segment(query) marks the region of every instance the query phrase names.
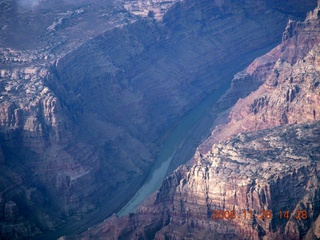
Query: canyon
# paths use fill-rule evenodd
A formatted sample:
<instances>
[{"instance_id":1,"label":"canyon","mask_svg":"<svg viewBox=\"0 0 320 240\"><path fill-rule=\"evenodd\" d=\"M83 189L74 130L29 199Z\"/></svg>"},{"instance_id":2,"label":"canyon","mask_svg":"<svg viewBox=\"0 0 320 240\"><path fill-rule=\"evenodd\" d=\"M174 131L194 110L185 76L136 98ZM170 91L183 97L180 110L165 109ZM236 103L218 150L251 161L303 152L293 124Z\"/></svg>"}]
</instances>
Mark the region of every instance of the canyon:
<instances>
[{"instance_id":1,"label":"canyon","mask_svg":"<svg viewBox=\"0 0 320 240\"><path fill-rule=\"evenodd\" d=\"M197 149L191 163L181 166L164 180L160 189L146 200L135 212L123 217L113 216L82 234L67 239L85 239L96 238L119 239L306 239L319 239L320 202L319 179L320 161L319 121L320 91L319 87L320 31L320 2L318 7L308 14L304 22L290 20L283 34L282 43L266 54L256 59L244 70L235 75L230 88L211 110L216 111L233 101L234 95L248 94L237 101L235 105L220 116L216 123L225 117L224 123L216 126L210 136ZM257 88L249 94L246 89ZM288 212L285 220L282 212ZM301 211L305 214L302 219L300 215ZM236 214L233 219L230 214Z\"/></svg>"},{"instance_id":2,"label":"canyon","mask_svg":"<svg viewBox=\"0 0 320 240\"><path fill-rule=\"evenodd\" d=\"M319 69L318 9L308 15L306 21L301 23L307 12L315 8L317 1L211 1L207 0L163 1L98 1L94 3L62 1L59 7L52 1L33 1L31 6L19 5L19 1L0 1L4 13L1 17L0 94L0 214L1 238L8 239L38 238L55 239L63 235L75 235L100 222L121 209L145 181L165 141L184 116L223 86L232 84L230 88L208 112L200 124L196 125L181 151L172 159L169 172L174 173L165 179L159 191L135 213L123 218L114 216L80 236L86 238L90 236L114 238L162 238L173 239L195 234L194 229L202 234L234 235L242 230L245 236L275 236L284 232L293 236L316 235L318 208L318 141L319 125L310 123L319 120L319 88L316 80ZM295 187L294 180L300 184L290 192L298 192L298 197L288 195L287 204L279 206L292 211L301 203L308 207L309 220L279 225L275 222L247 221L233 221L227 230L217 221L211 221L210 216L213 206L229 210L236 202L245 203L249 191L255 201L246 207L256 211L275 207L273 195L283 184ZM195 165L177 167L191 158L195 148L211 127L215 129L211 136L199 146L192 161ZM258 160L249 158L253 155L265 156L261 168L256 167ZM245 131L257 131L228 139L231 135ZM296 124L289 127L266 129L283 124ZM236 74L257 58L270 50L268 54L256 60L243 71ZM301 152L295 149L302 142L314 144L304 144ZM279 200L288 193L280 191L276 196ZM284 151L272 152L275 145ZM239 197L231 196L228 187ZM267 201L261 200L262 196L270 196ZM221 119L230 112L230 119ZM223 192L216 192L215 184ZM282 167L282 172L271 173Z\"/></svg>"},{"instance_id":3,"label":"canyon","mask_svg":"<svg viewBox=\"0 0 320 240\"><path fill-rule=\"evenodd\" d=\"M77 237L65 239L180 239L187 238L196 239L316 239L320 236L317 231L319 225L319 122L315 123L292 125L247 133L243 133L212 146L211 154L201 158L196 164L188 167L184 165L180 167L164 180L160 190L135 211L127 216L120 218L115 215ZM222 218L212 219L216 210L229 211L236 211L237 217L233 219ZM307 217L303 219L296 219L298 211L306 211ZM289 212L291 216L286 219L280 217L280 211ZM269 218L263 216L261 211L272 211L273 216ZM247 216L243 216L243 211L247 211ZM252 212L251 218L248 212Z\"/></svg>"}]
</instances>

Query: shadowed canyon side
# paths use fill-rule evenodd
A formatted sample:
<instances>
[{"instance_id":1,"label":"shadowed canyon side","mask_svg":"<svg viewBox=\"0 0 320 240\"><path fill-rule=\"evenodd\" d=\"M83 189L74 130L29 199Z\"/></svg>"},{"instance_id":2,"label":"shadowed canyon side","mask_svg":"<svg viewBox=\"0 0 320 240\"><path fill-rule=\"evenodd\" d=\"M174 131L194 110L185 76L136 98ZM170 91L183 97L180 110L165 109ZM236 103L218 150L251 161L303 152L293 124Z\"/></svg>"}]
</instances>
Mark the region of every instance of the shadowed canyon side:
<instances>
[{"instance_id":1,"label":"shadowed canyon side","mask_svg":"<svg viewBox=\"0 0 320 240\"><path fill-rule=\"evenodd\" d=\"M99 6L92 3L55 15L42 8L47 18L42 24L50 22L48 26L35 27L37 34L19 46L22 32L11 45L22 49L1 48L0 63L0 185L1 189L0 202L0 238L11 239L29 238L36 236L47 239L81 232L119 210L141 186L160 150L163 141L184 115L194 108L211 93L227 83L232 76L261 54L266 52L279 43L288 18L298 19L315 5L315 1L232 1L187 0L180 1L168 8L157 1L148 2L147 7L156 14L145 18L133 17L122 8L107 7L99 12L99 17L92 22L84 24L83 19L92 17ZM113 14L120 14L109 24L100 23L90 30L90 24ZM292 22L284 39L292 39L299 24ZM9 30L15 28L14 24L3 29L6 36L1 36L1 43L10 42ZM35 24L33 17L24 16L25 22ZM35 42L44 44L44 49L34 48ZM1 1L3 7L14 1ZM83 24L87 27L84 32L79 30ZM101 33L104 27L111 30ZM163 15L160 22L154 20ZM151 225L150 235L155 231ZM182 174L181 169L174 174ZM169 221L168 215L162 215ZM306 61L313 61L310 56ZM289 99L293 96L290 92Z\"/></svg>"},{"instance_id":2,"label":"shadowed canyon side","mask_svg":"<svg viewBox=\"0 0 320 240\"><path fill-rule=\"evenodd\" d=\"M198 149L192 163L187 166L183 165L164 180L159 191L148 199L134 213L122 218L113 216L79 236L69 238L74 239L105 238L110 239L282 239L319 239L320 199L320 120L318 115L320 103L320 61L320 31L319 6L308 14L304 22L289 21L284 33L282 43L265 55L256 59L243 71L235 75L230 89L216 106L223 108L229 98L234 101L232 92L245 95L249 93L235 86L241 86L239 82L246 84L253 84L255 89L250 95L239 100L231 109L228 123L217 127L212 134ZM237 215L234 219L227 219L227 211ZM215 210L224 212L224 216L216 214Z\"/></svg>"},{"instance_id":3,"label":"shadowed canyon side","mask_svg":"<svg viewBox=\"0 0 320 240\"><path fill-rule=\"evenodd\" d=\"M117 189L127 189L128 194L133 187L126 182L140 179L146 168L136 168L150 160L147 154L151 149L151 154L158 151L158 147L154 143L174 125L184 113L195 106L208 94L218 88L238 70L251 60L264 48L268 48L281 34L286 21L286 16L276 11L270 10L262 3L258 11L250 2L243 10L242 4L227 0L225 5L218 8L215 3L204 1L197 2L189 1L177 5L165 15L162 23L146 20L137 21L133 24L107 32L88 42L58 61L53 69L54 77L49 86L58 94L75 98L63 98L81 128L87 130L81 137L98 146L103 146L107 162L108 169L112 168L118 175L113 179L114 185L108 194L117 195ZM112 171L101 170L104 178L108 179ZM115 200L106 198L105 201L110 201L110 208ZM249 31L254 33L250 38Z\"/></svg>"}]
</instances>

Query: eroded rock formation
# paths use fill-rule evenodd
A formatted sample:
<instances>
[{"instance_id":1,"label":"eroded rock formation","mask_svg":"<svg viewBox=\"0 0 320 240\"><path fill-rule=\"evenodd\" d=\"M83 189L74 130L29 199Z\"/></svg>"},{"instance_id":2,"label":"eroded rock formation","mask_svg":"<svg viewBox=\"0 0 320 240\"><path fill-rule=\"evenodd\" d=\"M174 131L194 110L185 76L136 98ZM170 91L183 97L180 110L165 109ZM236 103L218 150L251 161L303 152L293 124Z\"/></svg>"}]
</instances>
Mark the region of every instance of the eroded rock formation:
<instances>
[{"instance_id":1,"label":"eroded rock formation","mask_svg":"<svg viewBox=\"0 0 320 240\"><path fill-rule=\"evenodd\" d=\"M78 239L90 239L90 236L112 239L180 239L187 237L194 239L299 239L316 239L306 237L317 234L316 228L320 211L319 200L320 196L319 185L319 144L320 122L311 124L292 125L266 130L240 134L224 142L213 145L211 153L190 167L183 166L178 169L170 176L165 179L161 188L155 196L137 210L134 214L121 218L114 216L97 226L90 229ZM230 211L235 211L237 216L234 220L223 217L214 220L215 210ZM272 211L272 217L265 216L263 211ZM290 213L286 219L280 211ZM306 217L298 216L301 211L305 211Z\"/></svg>"},{"instance_id":2,"label":"eroded rock formation","mask_svg":"<svg viewBox=\"0 0 320 240\"><path fill-rule=\"evenodd\" d=\"M232 86L218 104L218 108L229 107L231 103L235 101L235 96L244 97L244 99L240 99L231 110L229 117L228 124L219 126L213 131L211 135L199 148L200 153L205 154L213 143L227 138L233 134L242 132L268 128L284 124L311 122L319 119L319 90L318 86L319 70L319 48L320 38L319 31L320 29L319 12L318 8L310 12L304 22L296 22L290 20L283 35L283 42L278 46L265 55L256 59L243 71L235 75L232 82ZM251 92L251 95L245 96Z\"/></svg>"},{"instance_id":3,"label":"eroded rock formation","mask_svg":"<svg viewBox=\"0 0 320 240\"><path fill-rule=\"evenodd\" d=\"M41 27L35 29L36 40L32 37L23 44L17 44L27 33L23 31L15 38L11 38L14 27L5 20L1 42L6 43L12 40L12 46L20 46L20 50L1 48L0 109L0 178L1 188L0 203L1 237L10 239L35 236L50 231L57 231L42 238L54 238L66 233L74 233L102 220L121 207L125 202L140 186L152 164L164 136L179 122L179 118L195 106L210 93L218 88L257 56L274 46L281 38L282 31L289 17L298 18L310 8L314 1L303 4L295 1L284 11L286 4L266 1L230 1L187 0L179 2L166 9L162 22L156 22L152 14L144 19L135 18L122 8L101 9L98 16L103 19L117 12L117 16L109 26L100 22L91 29L92 22L84 23L83 18L92 16L98 5L92 4L72 8L46 17ZM34 26L37 15L26 15L24 10L19 15L20 20ZM286 98L294 102L301 89L293 88ZM5 5L10 14L20 7L6 1ZM293 23L284 39L294 36ZM156 1L151 1L146 8L155 9ZM75 22L85 25L83 31ZM36 43L46 47L34 48ZM111 30L101 33L104 27ZM45 12L49 10L40 8Z\"/></svg>"},{"instance_id":4,"label":"eroded rock formation","mask_svg":"<svg viewBox=\"0 0 320 240\"><path fill-rule=\"evenodd\" d=\"M175 172L164 180L161 188L133 213L128 216L120 218L113 216L82 234L70 239L88 239L92 237L114 239L289 239L315 239L319 238L320 191L319 187L320 165L320 124L318 112L320 104L319 79L319 7L309 14L304 22L289 22L284 34L282 44L256 60L243 71L235 76L230 91L221 99L226 100L235 92L246 95L249 91L235 88L241 82L248 85L253 84L251 94L237 102L231 110L228 123L217 127L207 141L200 146L191 164L179 167ZM223 104L231 104L234 99L229 102L220 101L215 107L224 108ZM237 214L234 219L227 219L231 211ZM225 215L219 215L214 211L222 211Z\"/></svg>"}]
</instances>

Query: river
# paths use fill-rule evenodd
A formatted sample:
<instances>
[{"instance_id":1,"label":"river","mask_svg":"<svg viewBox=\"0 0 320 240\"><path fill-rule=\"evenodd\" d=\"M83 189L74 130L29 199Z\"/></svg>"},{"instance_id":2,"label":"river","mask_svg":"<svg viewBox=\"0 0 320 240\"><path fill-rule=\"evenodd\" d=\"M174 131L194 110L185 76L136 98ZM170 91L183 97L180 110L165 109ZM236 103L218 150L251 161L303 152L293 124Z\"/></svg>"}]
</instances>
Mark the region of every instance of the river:
<instances>
[{"instance_id":1,"label":"river","mask_svg":"<svg viewBox=\"0 0 320 240\"><path fill-rule=\"evenodd\" d=\"M182 151L187 151L192 155L197 145L196 139L200 140L201 133L194 133L195 129L194 126L201 123L201 118L206 115L206 113L210 107L214 105L217 101L226 91L230 86L230 80L227 84L210 94L193 109L188 112L181 120L177 126L171 131L168 137L163 144L156 160L155 164L145 182L130 201L118 212L117 216L123 216L132 212L151 194L159 189L163 180L167 173L172 158L178 153ZM112 214L112 212L108 211L109 205L102 203L99 209L87 215L83 218L79 219L75 217L70 218L63 226L56 231L49 231L42 235L32 238L32 240L50 239L54 240L62 236L74 235L83 232L88 228L104 220L107 216ZM187 138L192 137L192 146L185 146L184 144ZM119 199L125 196L125 190L119 194ZM204 130L208 131L209 126L204 126ZM133 182L132 186L138 184Z\"/></svg>"},{"instance_id":2,"label":"river","mask_svg":"<svg viewBox=\"0 0 320 240\"><path fill-rule=\"evenodd\" d=\"M156 160L155 164L145 182L130 201L118 212L117 216L123 216L135 210L148 196L159 189L168 171L172 159L182 156L183 161L178 161L182 163L191 158L196 148L199 144L204 135L208 136L211 127L215 117L209 116L206 114L211 106L213 106L226 91L230 87L231 81L229 80L221 87L210 94L201 102L186 114L175 128L170 133L168 137L163 144ZM41 235L32 238L30 239L36 240L49 239L47 240L56 239L62 236L68 236L78 234L86 230L90 227L104 220L113 213L107 201L101 203L98 209L91 213L84 216L74 216L65 220L65 224L61 225L56 231L48 231ZM272 48L269 46L252 54L252 56L242 60L241 62L229 63L230 68L226 69L223 76L219 76L220 79L231 79L234 74L245 67L255 57ZM118 195L113 199L121 204L121 199L125 198L127 194L126 189L120 190ZM138 182L132 182L128 188L137 186ZM202 121L206 119L209 121Z\"/></svg>"},{"instance_id":3,"label":"river","mask_svg":"<svg viewBox=\"0 0 320 240\"><path fill-rule=\"evenodd\" d=\"M207 97L198 105L182 118L181 121L177 126L170 134L164 143L156 160L155 164L150 173L146 181L143 185L129 202L118 212L117 216L123 216L128 214L132 212L151 194L156 191L160 188L161 184L167 173L171 160L176 152L179 151L188 135L192 130L194 125L198 123L203 116L204 116L211 106L213 106L217 101L226 91L230 86L228 83L212 93Z\"/></svg>"}]
</instances>

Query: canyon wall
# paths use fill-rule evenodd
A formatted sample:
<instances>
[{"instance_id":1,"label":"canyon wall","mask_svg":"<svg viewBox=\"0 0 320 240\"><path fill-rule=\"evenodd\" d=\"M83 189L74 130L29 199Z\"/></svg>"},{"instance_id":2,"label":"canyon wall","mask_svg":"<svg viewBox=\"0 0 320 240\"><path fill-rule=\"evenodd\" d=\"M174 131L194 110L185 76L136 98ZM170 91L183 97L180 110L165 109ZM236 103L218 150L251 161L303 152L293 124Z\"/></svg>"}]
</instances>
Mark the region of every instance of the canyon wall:
<instances>
[{"instance_id":1,"label":"canyon wall","mask_svg":"<svg viewBox=\"0 0 320 240\"><path fill-rule=\"evenodd\" d=\"M229 122L218 126L207 140L199 147L191 164L181 166L163 181L162 187L133 213L121 218L113 216L82 234L69 239L88 239L92 237L114 239L235 239L319 239L319 233L320 195L319 184L319 143L320 124L318 113L320 104L319 79L319 16L320 6L308 14L304 22L289 21L284 33L282 43L265 55L256 59L243 71L235 75L230 89L214 107L227 108L234 100L233 94L237 93L245 95L230 109ZM252 93L245 97L248 91L244 86L255 85L251 88Z\"/></svg>"},{"instance_id":2,"label":"canyon wall","mask_svg":"<svg viewBox=\"0 0 320 240\"><path fill-rule=\"evenodd\" d=\"M319 8L308 14L306 19L303 23L290 20L283 34L282 43L263 56L258 58L254 61L244 70L236 74L232 81L231 87L212 110L226 107L236 100L234 96L244 96L249 93L251 94L245 98L239 100L231 110L228 119L228 124L218 126L211 135L198 149L201 154L205 154L213 143L225 139L234 134L246 131L251 131L268 128L284 124L290 124L315 121L319 119L319 101L318 78L319 64L318 55L320 39L319 31L320 29L318 12Z\"/></svg>"},{"instance_id":3,"label":"canyon wall","mask_svg":"<svg viewBox=\"0 0 320 240\"><path fill-rule=\"evenodd\" d=\"M75 27L68 33L73 20L81 19L82 10L90 12L90 6L83 9L75 9L56 22L43 32L50 49L32 49L33 45L28 45L28 50L1 49L0 147L1 195L0 201L1 237L11 239L36 236L46 232L60 234L74 234L102 220L123 206L141 185L159 150L164 137L178 123L180 118L213 91L226 84L231 77L255 58L273 47L280 41L283 29L289 17L297 19L310 8L315 1L311 1L306 4L294 3L287 12L282 10L286 5L267 3L263 1L193 1L189 0L177 3L168 9L161 22L157 22L152 15L129 24L131 17L115 28L90 39L82 38L78 41L76 37L89 32L91 37L98 33L101 26L92 32L87 28L83 33ZM65 40L68 36L75 41Z\"/></svg>"},{"instance_id":4,"label":"canyon wall","mask_svg":"<svg viewBox=\"0 0 320 240\"><path fill-rule=\"evenodd\" d=\"M113 216L97 226L91 228L82 235L69 239L89 239L93 237L103 239L182 239L187 237L193 239L316 239L320 209L319 200L320 195L319 186L319 122L316 123L284 126L266 130L240 134L228 140L212 146L211 154L204 157L190 167L182 166L164 180L162 186L159 191L136 211L128 216L120 218ZM235 215L231 218L233 210ZM284 216L285 211L288 215Z\"/></svg>"}]
</instances>

